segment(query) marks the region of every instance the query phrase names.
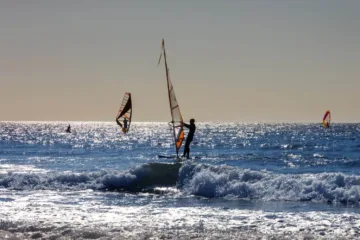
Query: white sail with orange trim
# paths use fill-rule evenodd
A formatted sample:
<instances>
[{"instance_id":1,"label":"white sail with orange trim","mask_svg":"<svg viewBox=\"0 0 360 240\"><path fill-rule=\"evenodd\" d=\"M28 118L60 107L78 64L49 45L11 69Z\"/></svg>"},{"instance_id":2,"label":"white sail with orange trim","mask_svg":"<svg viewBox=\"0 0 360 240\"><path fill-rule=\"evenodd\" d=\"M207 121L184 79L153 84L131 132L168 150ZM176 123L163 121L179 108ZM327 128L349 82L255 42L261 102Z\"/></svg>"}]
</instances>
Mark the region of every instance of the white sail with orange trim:
<instances>
[{"instance_id":1,"label":"white sail with orange trim","mask_svg":"<svg viewBox=\"0 0 360 240\"><path fill-rule=\"evenodd\" d=\"M173 86L170 79L169 69L168 69L166 56L164 39L163 41L162 39L162 52L160 56L158 64L160 63L162 54L164 55L164 59L165 65L166 75L168 91L168 95L169 101L172 120L171 123L173 131L174 142L176 151L177 157L183 141L184 139L183 119L181 114L179 105L175 95L174 87Z\"/></svg>"}]
</instances>

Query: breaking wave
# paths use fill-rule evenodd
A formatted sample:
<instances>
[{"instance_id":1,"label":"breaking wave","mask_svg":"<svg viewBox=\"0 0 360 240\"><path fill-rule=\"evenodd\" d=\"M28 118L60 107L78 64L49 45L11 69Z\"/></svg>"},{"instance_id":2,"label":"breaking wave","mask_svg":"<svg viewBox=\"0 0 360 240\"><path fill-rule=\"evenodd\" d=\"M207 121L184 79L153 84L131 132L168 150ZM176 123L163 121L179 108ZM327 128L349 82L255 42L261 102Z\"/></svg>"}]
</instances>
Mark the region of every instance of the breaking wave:
<instances>
[{"instance_id":1,"label":"breaking wave","mask_svg":"<svg viewBox=\"0 0 360 240\"><path fill-rule=\"evenodd\" d=\"M186 164L180 169L179 176L179 185L185 193L211 198L224 197L230 198L257 199L268 201L278 200L289 201L307 201L326 202L357 203L360 201L360 176L348 175L339 173L301 174L278 174L262 171L254 171L226 166L214 166L204 165Z\"/></svg>"},{"instance_id":2,"label":"breaking wave","mask_svg":"<svg viewBox=\"0 0 360 240\"><path fill-rule=\"evenodd\" d=\"M360 203L360 176L337 173L299 174L279 174L263 171L255 171L227 166L216 166L186 162L182 164L151 163L142 165L128 171L106 170L95 172L73 173L9 173L0 175L0 187L13 190L78 190L89 189L105 191L126 191L139 192L161 186L177 186L184 195L194 195L209 198L223 198L250 199L268 201L303 201L326 202L338 202L346 204Z\"/></svg>"},{"instance_id":3,"label":"breaking wave","mask_svg":"<svg viewBox=\"0 0 360 240\"><path fill-rule=\"evenodd\" d=\"M48 173L44 174L34 173L9 173L0 175L0 186L8 189L17 190L80 190L84 189L103 190L114 190L139 191L156 186L174 186L177 181L180 164L170 164L153 163L149 164L145 164L128 171L104 170L99 172L69 173Z\"/></svg>"}]
</instances>

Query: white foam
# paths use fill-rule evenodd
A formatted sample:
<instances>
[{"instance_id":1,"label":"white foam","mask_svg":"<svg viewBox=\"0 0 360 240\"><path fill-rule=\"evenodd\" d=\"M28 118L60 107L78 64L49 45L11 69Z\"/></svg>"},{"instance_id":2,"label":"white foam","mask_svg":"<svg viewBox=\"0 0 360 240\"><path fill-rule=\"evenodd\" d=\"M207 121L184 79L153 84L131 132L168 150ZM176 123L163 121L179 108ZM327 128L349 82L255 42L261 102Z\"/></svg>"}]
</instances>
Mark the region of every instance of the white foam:
<instances>
[{"instance_id":1,"label":"white foam","mask_svg":"<svg viewBox=\"0 0 360 240\"><path fill-rule=\"evenodd\" d=\"M185 193L209 197L225 197L229 195L247 199L258 199L270 201L275 200L298 201L310 201L352 203L358 203L360 200L360 176L350 175L339 173L301 174L277 174L266 172L253 171L225 166L208 166L199 164L197 165L186 163L180 170L180 185Z\"/></svg>"},{"instance_id":2,"label":"white foam","mask_svg":"<svg viewBox=\"0 0 360 240\"><path fill-rule=\"evenodd\" d=\"M1 211L0 216L2 223L1 228L5 230L10 229L14 232L22 232L29 235L37 233L47 236L61 234L65 237L77 238L75 234L89 234L97 232L106 239L121 236L135 239L144 234L153 233L155 239L160 238L164 234L168 235L172 232L174 239L177 233L188 238L196 235L210 239L227 239L232 238L239 234L255 239L266 236L292 236L292 239L302 239L306 236L311 236L317 239L324 236L328 239L336 239L343 237L349 239L357 236L360 230L360 215L355 213L333 213L317 211L311 212L269 212L263 211L194 206L184 207L164 207L161 203L157 204L154 200L149 204L137 206L124 204L103 204L104 197L112 197L119 199L132 197L116 193L101 193L90 191L67 192L45 191L37 191L24 194L12 194L13 201L0 202ZM149 198L158 198L149 194Z\"/></svg>"},{"instance_id":3,"label":"white foam","mask_svg":"<svg viewBox=\"0 0 360 240\"><path fill-rule=\"evenodd\" d=\"M0 174L15 173L44 173L48 172L47 170L35 167L34 165L28 165L10 164L1 164L0 167Z\"/></svg>"}]
</instances>

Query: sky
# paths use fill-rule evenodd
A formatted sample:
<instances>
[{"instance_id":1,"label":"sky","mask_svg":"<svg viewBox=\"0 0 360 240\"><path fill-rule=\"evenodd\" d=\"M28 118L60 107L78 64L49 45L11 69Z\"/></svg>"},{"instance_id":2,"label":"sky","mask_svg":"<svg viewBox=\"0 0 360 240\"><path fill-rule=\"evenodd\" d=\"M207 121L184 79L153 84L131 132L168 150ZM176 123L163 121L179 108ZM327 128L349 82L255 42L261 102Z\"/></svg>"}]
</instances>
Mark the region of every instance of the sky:
<instances>
[{"instance_id":1,"label":"sky","mask_svg":"<svg viewBox=\"0 0 360 240\"><path fill-rule=\"evenodd\" d=\"M171 78L184 120L194 118L198 121L237 122L320 122L326 110L331 109L333 122L360 122L360 13L360 0L216 0L48 0L2 0L0 11L0 121L114 121L125 92L131 92L133 99L133 121L171 121L168 101L164 63L157 66L162 37L165 42Z\"/></svg>"}]
</instances>

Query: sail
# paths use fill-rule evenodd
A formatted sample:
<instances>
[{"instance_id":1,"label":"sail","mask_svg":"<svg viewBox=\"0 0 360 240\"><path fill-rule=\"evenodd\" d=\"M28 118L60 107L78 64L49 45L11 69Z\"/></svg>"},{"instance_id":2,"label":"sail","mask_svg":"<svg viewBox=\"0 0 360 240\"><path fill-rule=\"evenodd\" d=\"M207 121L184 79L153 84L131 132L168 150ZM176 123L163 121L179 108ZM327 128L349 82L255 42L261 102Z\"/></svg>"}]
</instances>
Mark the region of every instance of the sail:
<instances>
[{"instance_id":1,"label":"sail","mask_svg":"<svg viewBox=\"0 0 360 240\"><path fill-rule=\"evenodd\" d=\"M165 67L166 73L168 91L168 95L170 107L171 115L172 119L171 124L173 132L174 142L177 156L182 144L184 137L183 120L178 102L176 98L174 88L171 82L170 77L169 70L167 64L166 54L165 49L164 38L162 41L162 52L164 56ZM162 54L161 53L159 60L159 65L161 58Z\"/></svg>"},{"instance_id":2,"label":"sail","mask_svg":"<svg viewBox=\"0 0 360 240\"><path fill-rule=\"evenodd\" d=\"M331 117L331 112L328 110L327 110L323 118L323 123L322 121L323 126L328 128L330 127Z\"/></svg>"},{"instance_id":3,"label":"sail","mask_svg":"<svg viewBox=\"0 0 360 240\"><path fill-rule=\"evenodd\" d=\"M126 92L123 98L120 108L116 117L116 121L119 125L119 122L123 122L121 123L123 131L124 132L128 132L130 128L132 116L132 106L131 93ZM125 126L124 121L125 119L127 126Z\"/></svg>"}]
</instances>

